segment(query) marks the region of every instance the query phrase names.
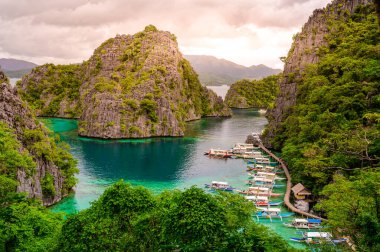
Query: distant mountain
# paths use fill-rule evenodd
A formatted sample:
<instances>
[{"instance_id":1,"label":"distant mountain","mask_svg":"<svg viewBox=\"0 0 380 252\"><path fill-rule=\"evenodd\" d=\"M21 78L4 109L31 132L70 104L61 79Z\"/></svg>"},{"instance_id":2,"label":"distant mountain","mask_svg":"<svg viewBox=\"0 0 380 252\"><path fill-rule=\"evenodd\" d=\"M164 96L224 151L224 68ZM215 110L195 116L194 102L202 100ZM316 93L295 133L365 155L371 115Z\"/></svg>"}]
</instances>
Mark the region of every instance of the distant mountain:
<instances>
[{"instance_id":1,"label":"distant mountain","mask_svg":"<svg viewBox=\"0 0 380 252\"><path fill-rule=\"evenodd\" d=\"M279 69L274 69L261 64L256 66L246 67L224 59L219 59L213 56L199 55L185 55L184 57L189 60L192 66L196 71L199 75L199 78L202 84L206 85L230 85L238 80L245 79L260 79L271 75L280 73L282 71Z\"/></svg>"},{"instance_id":2,"label":"distant mountain","mask_svg":"<svg viewBox=\"0 0 380 252\"><path fill-rule=\"evenodd\" d=\"M38 66L38 65L31 62L26 61L22 60L1 58L0 61L0 66L7 76L11 78L20 78L25 74L29 73L34 67Z\"/></svg>"}]
</instances>

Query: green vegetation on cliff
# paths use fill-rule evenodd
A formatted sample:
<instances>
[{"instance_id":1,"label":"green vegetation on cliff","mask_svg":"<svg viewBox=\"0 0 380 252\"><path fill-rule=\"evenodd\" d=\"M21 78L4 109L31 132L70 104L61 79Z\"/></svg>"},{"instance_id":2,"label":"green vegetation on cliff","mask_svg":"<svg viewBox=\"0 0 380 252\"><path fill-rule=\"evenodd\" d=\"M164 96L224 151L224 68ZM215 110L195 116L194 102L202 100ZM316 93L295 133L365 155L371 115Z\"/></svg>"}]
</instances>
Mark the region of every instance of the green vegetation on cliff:
<instances>
[{"instance_id":1,"label":"green vegetation on cliff","mask_svg":"<svg viewBox=\"0 0 380 252\"><path fill-rule=\"evenodd\" d=\"M77 171L76 162L67 150L67 146L60 143L56 143L56 139L48 136L47 129L41 126L34 129L28 129L27 126L22 126L21 120L25 120L26 125L28 118L20 118L16 116L18 124L15 129L9 127L5 122L10 122L11 118L5 118L4 122L0 122L0 251L55 251L63 219L61 215L54 214L41 205L41 200L50 200L58 193L54 184L55 179L59 179L63 184L58 187L60 191L58 195L65 195L75 185L76 181L74 175ZM33 190L41 190L42 194L39 199L33 198L27 192L17 193L19 186L21 192L26 185L24 179L31 179L31 187L36 186ZM38 181L41 172L46 173L43 179ZM59 175L50 173L49 169L56 170ZM41 189L36 188L37 183L41 183ZM25 173L25 177L19 176L20 172ZM0 113L4 113L1 109Z\"/></svg>"},{"instance_id":2,"label":"green vegetation on cliff","mask_svg":"<svg viewBox=\"0 0 380 252\"><path fill-rule=\"evenodd\" d=\"M17 185L20 183L17 179L17 171L24 170L28 177L32 177L37 171L37 160L56 165L61 173L65 177L61 191L63 195L67 194L76 183L76 179L73 175L77 172L76 161L68 151L68 145L63 143L56 143L52 137L47 137L46 128L35 129L33 130L24 129L25 132L23 136L17 136L12 129L2 122L0 122L0 178L7 182L7 184ZM47 170L45 176L41 183L43 197L50 197L55 195L54 178ZM11 186L3 188L15 192L17 187Z\"/></svg>"},{"instance_id":3,"label":"green vegetation on cliff","mask_svg":"<svg viewBox=\"0 0 380 252\"><path fill-rule=\"evenodd\" d=\"M330 14L326 15L328 32L325 38L326 44L318 49L319 63L309 65L300 76L294 74L297 85L296 94L296 105L287 110L286 119L277 130L273 145L277 149L282 149L282 157L290 167L294 183L301 181L316 194L323 194L325 199L320 205L320 210L324 211L331 220L332 227L340 228L352 235L361 251L377 251L380 231L379 199L380 183L364 179L368 176L375 178L379 177L380 128L380 33L373 4L359 6L352 15L348 11L330 10Z\"/></svg>"},{"instance_id":4,"label":"green vegetation on cliff","mask_svg":"<svg viewBox=\"0 0 380 252\"><path fill-rule=\"evenodd\" d=\"M48 116L62 116L67 115L67 117L78 117L80 112L79 101L79 89L81 82L80 65L60 65L46 64L41 66L40 66L33 69L31 74L24 77L23 82L23 86L19 88L19 92L22 98L29 103L32 108L36 110L39 115ZM64 114L60 114L59 111L62 101L72 105L72 108L68 107Z\"/></svg>"},{"instance_id":5,"label":"green vegetation on cliff","mask_svg":"<svg viewBox=\"0 0 380 252\"><path fill-rule=\"evenodd\" d=\"M183 136L186 121L198 119L204 116L230 116L230 111L221 98L217 97L214 93L201 85L195 72L188 61L184 59L179 51L175 36L171 33L157 30L154 26L148 25L144 30L133 35L119 35L106 41L95 50L91 58L79 65L60 66L46 65L34 69L32 73L24 77L18 87L22 97L36 108L38 115L73 118L78 117L80 121L79 134L83 136L106 138L129 138L157 136Z\"/></svg>"},{"instance_id":6,"label":"green vegetation on cliff","mask_svg":"<svg viewBox=\"0 0 380 252\"><path fill-rule=\"evenodd\" d=\"M280 75L273 75L267 77L260 80L241 80L231 85L231 86L226 95L225 101L229 107L236 108L263 108L267 109L272 107L279 90L278 85L278 80L280 77Z\"/></svg>"}]
</instances>

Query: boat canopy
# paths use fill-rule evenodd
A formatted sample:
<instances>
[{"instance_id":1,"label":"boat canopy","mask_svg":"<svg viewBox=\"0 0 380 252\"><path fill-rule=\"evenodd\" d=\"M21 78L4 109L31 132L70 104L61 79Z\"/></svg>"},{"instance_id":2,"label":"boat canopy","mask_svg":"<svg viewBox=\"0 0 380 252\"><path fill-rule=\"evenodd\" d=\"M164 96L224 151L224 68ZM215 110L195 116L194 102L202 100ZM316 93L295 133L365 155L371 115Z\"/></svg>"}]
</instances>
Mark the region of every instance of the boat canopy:
<instances>
[{"instance_id":1,"label":"boat canopy","mask_svg":"<svg viewBox=\"0 0 380 252\"><path fill-rule=\"evenodd\" d=\"M276 173L262 172L257 172L257 175L268 176L275 176L276 174Z\"/></svg>"},{"instance_id":2,"label":"boat canopy","mask_svg":"<svg viewBox=\"0 0 380 252\"><path fill-rule=\"evenodd\" d=\"M306 235L307 238L330 238L332 237L331 233L327 232L307 232Z\"/></svg>"},{"instance_id":3,"label":"boat canopy","mask_svg":"<svg viewBox=\"0 0 380 252\"><path fill-rule=\"evenodd\" d=\"M319 219L307 219L308 223L313 223L318 224L316 223L321 223L321 220Z\"/></svg>"},{"instance_id":4,"label":"boat canopy","mask_svg":"<svg viewBox=\"0 0 380 252\"><path fill-rule=\"evenodd\" d=\"M227 185L229 184L226 182L212 181L212 184Z\"/></svg>"},{"instance_id":5,"label":"boat canopy","mask_svg":"<svg viewBox=\"0 0 380 252\"><path fill-rule=\"evenodd\" d=\"M260 200L267 201L268 199L268 197L264 196L246 196L245 198L248 200Z\"/></svg>"},{"instance_id":6,"label":"boat canopy","mask_svg":"<svg viewBox=\"0 0 380 252\"><path fill-rule=\"evenodd\" d=\"M249 190L252 191L269 191L269 188L263 187L249 187Z\"/></svg>"},{"instance_id":7,"label":"boat canopy","mask_svg":"<svg viewBox=\"0 0 380 252\"><path fill-rule=\"evenodd\" d=\"M281 212L281 209L279 208L262 208L258 207L257 209L258 209L263 212Z\"/></svg>"},{"instance_id":8,"label":"boat canopy","mask_svg":"<svg viewBox=\"0 0 380 252\"><path fill-rule=\"evenodd\" d=\"M294 219L294 221L292 222L299 223L303 223L307 224L308 222L308 220L306 219L296 219L298 218Z\"/></svg>"},{"instance_id":9,"label":"boat canopy","mask_svg":"<svg viewBox=\"0 0 380 252\"><path fill-rule=\"evenodd\" d=\"M253 181L264 182L272 183L273 181L273 179L269 179L264 177L255 177L254 176Z\"/></svg>"}]
</instances>

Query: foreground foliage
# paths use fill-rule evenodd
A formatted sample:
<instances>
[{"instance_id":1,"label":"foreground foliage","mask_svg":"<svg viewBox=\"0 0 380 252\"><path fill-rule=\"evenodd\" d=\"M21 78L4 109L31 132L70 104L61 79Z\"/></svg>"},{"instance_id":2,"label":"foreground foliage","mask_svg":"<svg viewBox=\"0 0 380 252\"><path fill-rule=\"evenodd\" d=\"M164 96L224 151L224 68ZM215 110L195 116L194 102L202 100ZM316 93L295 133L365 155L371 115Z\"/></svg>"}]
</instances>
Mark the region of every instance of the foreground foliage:
<instances>
[{"instance_id":1,"label":"foreground foliage","mask_svg":"<svg viewBox=\"0 0 380 252\"><path fill-rule=\"evenodd\" d=\"M318 209L327 215L331 226L343 233L351 236L360 251L379 251L380 224L379 219L379 187L380 129L380 33L373 5L369 4L365 6L359 6L352 15L348 12L336 14L332 13L326 16L329 33L325 36L326 44L318 49L319 63L310 65L299 77L293 72L297 88L297 97L296 104L285 117L287 118L278 131L273 143L275 148L280 149L292 172L293 182L301 182L322 198Z\"/></svg>"},{"instance_id":2,"label":"foreground foliage","mask_svg":"<svg viewBox=\"0 0 380 252\"><path fill-rule=\"evenodd\" d=\"M291 251L289 245L275 234L264 227L253 222L251 215L254 209L252 204L239 195L228 194L212 195L206 193L201 189L193 187L182 192L177 190L164 192L157 196L152 195L147 189L140 187L133 187L122 182L118 182L110 188L88 209L70 217L63 225L59 248L62 251L157 251L161 250L168 251L262 251Z\"/></svg>"},{"instance_id":3,"label":"foreground foliage","mask_svg":"<svg viewBox=\"0 0 380 252\"><path fill-rule=\"evenodd\" d=\"M338 174L334 176L334 182L328 185L323 189L322 194L326 197L318 204L317 208L326 211L328 219L328 223L342 233L349 235L353 240L357 247L358 251L380 251L380 172L368 171L361 171L348 179L343 176Z\"/></svg>"}]
</instances>

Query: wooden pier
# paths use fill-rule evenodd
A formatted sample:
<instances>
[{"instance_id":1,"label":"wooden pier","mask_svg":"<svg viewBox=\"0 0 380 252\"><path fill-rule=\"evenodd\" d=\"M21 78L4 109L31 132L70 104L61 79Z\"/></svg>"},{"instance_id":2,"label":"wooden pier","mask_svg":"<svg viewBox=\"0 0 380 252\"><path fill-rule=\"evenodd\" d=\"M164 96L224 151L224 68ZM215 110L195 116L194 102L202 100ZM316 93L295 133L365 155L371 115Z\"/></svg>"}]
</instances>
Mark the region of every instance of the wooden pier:
<instances>
[{"instance_id":1,"label":"wooden pier","mask_svg":"<svg viewBox=\"0 0 380 252\"><path fill-rule=\"evenodd\" d=\"M284 198L284 202L285 204L291 211L307 217L318 219L325 220L319 216L308 213L298 209L290 202L290 196L292 184L291 181L291 177L288 169L284 162L264 146L261 143L257 145L264 151L272 158L278 162L283 170L286 176L287 180L286 192Z\"/></svg>"}]
</instances>

